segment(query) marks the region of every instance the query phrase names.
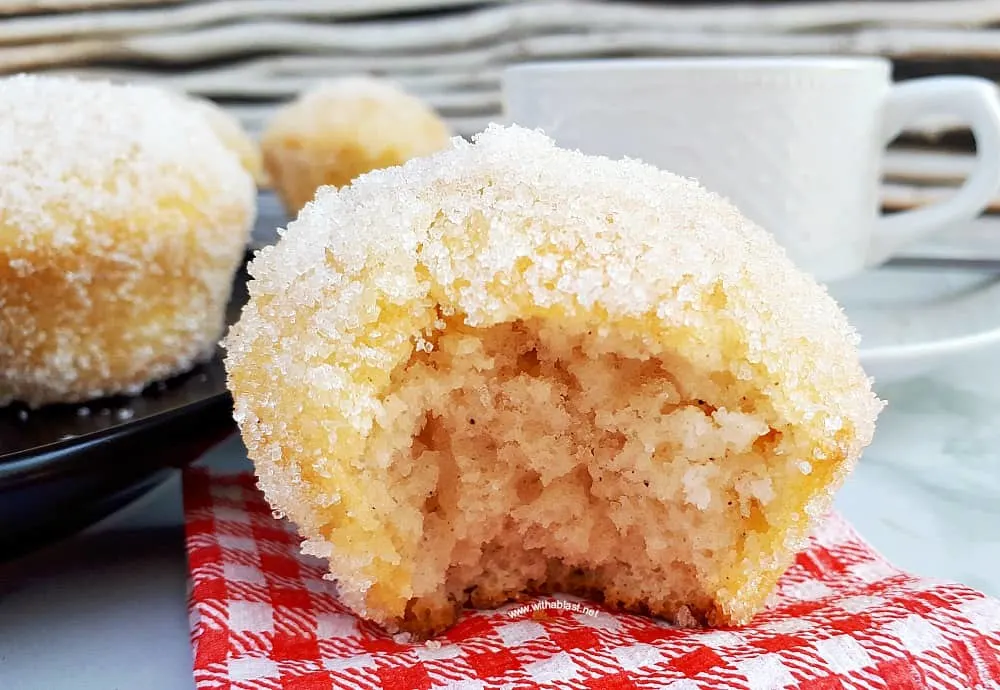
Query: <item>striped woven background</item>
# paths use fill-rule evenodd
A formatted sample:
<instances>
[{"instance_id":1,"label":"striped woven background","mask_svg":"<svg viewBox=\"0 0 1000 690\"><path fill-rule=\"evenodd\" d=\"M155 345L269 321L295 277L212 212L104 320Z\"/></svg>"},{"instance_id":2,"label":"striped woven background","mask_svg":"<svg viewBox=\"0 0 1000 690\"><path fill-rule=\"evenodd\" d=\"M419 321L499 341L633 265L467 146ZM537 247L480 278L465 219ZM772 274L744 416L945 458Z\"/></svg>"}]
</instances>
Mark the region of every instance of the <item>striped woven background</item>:
<instances>
[{"instance_id":1,"label":"striped woven background","mask_svg":"<svg viewBox=\"0 0 1000 690\"><path fill-rule=\"evenodd\" d=\"M882 55L893 59L897 79L952 72L1000 78L1000 0L781 1L742 3L566 1L376 0L0 0L0 74L27 71L83 74L164 85L216 99L237 113L251 132L259 132L274 107L321 78L362 72L388 76L432 103L461 134L470 134L500 115L499 77L504 66L518 61L586 57L727 54L819 54ZM926 122L899 142L887 159L883 201L887 207L904 208L948 195L971 164L971 138L946 119ZM992 209L1000 211L1000 194Z\"/></svg>"}]
</instances>

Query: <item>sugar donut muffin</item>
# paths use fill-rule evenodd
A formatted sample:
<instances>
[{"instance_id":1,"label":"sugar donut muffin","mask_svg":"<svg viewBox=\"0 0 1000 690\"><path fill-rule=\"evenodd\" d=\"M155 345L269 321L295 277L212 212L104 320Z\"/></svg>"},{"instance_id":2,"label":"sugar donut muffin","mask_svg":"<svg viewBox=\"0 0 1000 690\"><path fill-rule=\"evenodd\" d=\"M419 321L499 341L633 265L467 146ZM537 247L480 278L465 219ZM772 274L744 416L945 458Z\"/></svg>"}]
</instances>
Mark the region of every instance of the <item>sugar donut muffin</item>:
<instances>
[{"instance_id":1,"label":"sugar donut muffin","mask_svg":"<svg viewBox=\"0 0 1000 690\"><path fill-rule=\"evenodd\" d=\"M652 613L683 624L741 624L758 611L871 436L881 405L859 363L855 334L827 292L795 267L772 239L725 201L688 180L635 161L614 161L559 149L538 132L496 126L448 151L364 176L342 190L325 189L251 265L250 302L226 339L228 376L238 422L268 502L298 525L305 552L327 559L341 599L359 614L389 628L427 635L452 623L461 606L491 607L526 593L558 590L594 596L610 606Z\"/></svg>"},{"instance_id":2,"label":"sugar donut muffin","mask_svg":"<svg viewBox=\"0 0 1000 690\"><path fill-rule=\"evenodd\" d=\"M450 133L448 127L435 112L418 98L403 91L390 82L370 77L347 77L320 83L277 111L263 134L261 142L265 168L276 192L290 214L294 215L307 202L312 199L317 188L324 185L344 186L359 175L375 169L398 165L412 158L435 152L449 145Z\"/></svg>"},{"instance_id":3,"label":"sugar donut muffin","mask_svg":"<svg viewBox=\"0 0 1000 690\"><path fill-rule=\"evenodd\" d=\"M255 213L255 192L252 180L199 114L158 89L70 79L21 75L0 79L0 405L19 400L33 406L56 402L74 402L117 393L134 393L150 382L185 370L211 355L222 331L234 273L242 260Z\"/></svg>"}]
</instances>

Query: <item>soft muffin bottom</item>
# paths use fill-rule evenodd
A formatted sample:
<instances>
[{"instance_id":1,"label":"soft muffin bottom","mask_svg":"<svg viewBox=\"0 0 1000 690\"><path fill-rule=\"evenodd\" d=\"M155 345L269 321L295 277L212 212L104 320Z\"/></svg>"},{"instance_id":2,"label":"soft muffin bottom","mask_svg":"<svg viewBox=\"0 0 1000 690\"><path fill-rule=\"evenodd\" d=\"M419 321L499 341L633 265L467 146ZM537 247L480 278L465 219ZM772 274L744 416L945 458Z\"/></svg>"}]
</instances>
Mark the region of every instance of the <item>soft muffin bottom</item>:
<instances>
[{"instance_id":1,"label":"soft muffin bottom","mask_svg":"<svg viewBox=\"0 0 1000 690\"><path fill-rule=\"evenodd\" d=\"M714 624L746 618L739 600L748 585L754 592L774 582L740 582L744 568L760 573L762 564L771 565L776 546L768 537L773 474L787 470L779 449L782 434L767 423L742 383L730 374L699 372L686 361L626 357L618 353L641 349L607 333L570 334L537 321L517 322L481 329L471 328L453 320L394 374L394 392L389 395L370 448L385 469L397 512L390 519L409 578L378 578L367 594L367 608L406 611L395 620L401 629L425 632L448 626L462 606L492 607L532 592L563 591L594 597L613 607L654 613L683 624Z\"/></svg>"}]
</instances>

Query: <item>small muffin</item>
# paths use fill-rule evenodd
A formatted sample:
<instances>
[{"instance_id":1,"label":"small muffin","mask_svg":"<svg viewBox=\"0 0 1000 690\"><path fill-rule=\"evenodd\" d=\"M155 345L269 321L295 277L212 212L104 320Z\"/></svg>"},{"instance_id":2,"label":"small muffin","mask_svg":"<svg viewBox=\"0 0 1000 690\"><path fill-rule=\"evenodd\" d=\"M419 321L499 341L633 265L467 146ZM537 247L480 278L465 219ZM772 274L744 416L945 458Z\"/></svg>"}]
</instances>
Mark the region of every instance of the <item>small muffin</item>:
<instances>
[{"instance_id":1,"label":"small muffin","mask_svg":"<svg viewBox=\"0 0 1000 690\"><path fill-rule=\"evenodd\" d=\"M244 168L254 179L258 187L264 188L268 185L267 176L264 170L262 153L258 144L246 131L235 116L210 100L185 94L186 99L199 111L225 146L237 156Z\"/></svg>"},{"instance_id":2,"label":"small muffin","mask_svg":"<svg viewBox=\"0 0 1000 690\"><path fill-rule=\"evenodd\" d=\"M389 628L426 635L451 624L462 606L492 607L530 593L558 590L597 597L609 606L655 614L682 624L744 624L758 611L868 442L881 405L859 363L855 333L826 291L794 266L771 236L699 184L635 161L614 161L558 149L544 135L522 129L491 127L469 144L362 177L344 189L324 188L288 228L278 245L263 249L251 265L251 301L227 337L227 367L235 414L268 501L298 526L308 554L326 558L340 598L357 613Z\"/></svg>"},{"instance_id":3,"label":"small muffin","mask_svg":"<svg viewBox=\"0 0 1000 690\"><path fill-rule=\"evenodd\" d=\"M111 394L138 392L148 383L183 371L211 355L222 330L234 273L242 260L255 213L255 191L252 179L197 112L158 89L61 78L18 75L0 81L0 405L19 400L31 405L80 401Z\"/></svg>"},{"instance_id":4,"label":"small muffin","mask_svg":"<svg viewBox=\"0 0 1000 690\"><path fill-rule=\"evenodd\" d=\"M262 137L264 165L274 188L290 214L294 215L307 202L312 199L317 188L324 185L344 186L361 174L376 169L398 165L412 158L436 152L450 144L449 128L433 110L417 98L404 92L389 82L367 77L352 77L325 82L278 110Z\"/></svg>"}]
</instances>

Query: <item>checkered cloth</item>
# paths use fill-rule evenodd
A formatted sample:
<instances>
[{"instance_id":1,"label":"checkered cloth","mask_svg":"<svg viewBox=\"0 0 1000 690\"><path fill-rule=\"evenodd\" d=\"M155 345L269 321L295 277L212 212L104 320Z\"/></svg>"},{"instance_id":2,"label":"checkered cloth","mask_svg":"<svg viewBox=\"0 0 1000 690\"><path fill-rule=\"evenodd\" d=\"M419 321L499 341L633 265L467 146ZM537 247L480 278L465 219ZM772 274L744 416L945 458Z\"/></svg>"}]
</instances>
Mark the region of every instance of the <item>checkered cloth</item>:
<instances>
[{"instance_id":1,"label":"checkered cloth","mask_svg":"<svg viewBox=\"0 0 1000 690\"><path fill-rule=\"evenodd\" d=\"M722 687L747 690L922 689L1000 689L1000 603L964 586L915 577L893 568L836 515L827 519L781 581L772 605L747 627L713 630L676 629L656 619L607 611L590 602L568 597L535 599L527 611L513 604L495 611L467 611L455 626L429 643L402 642L352 614L335 599L335 585L322 579L324 564L299 554L299 541L289 523L275 520L250 475L218 476L190 470L185 479L187 542L192 584L190 603L195 678L198 688L292 690L340 688L411 690L435 688L527 688L715 690Z\"/></svg>"}]
</instances>

